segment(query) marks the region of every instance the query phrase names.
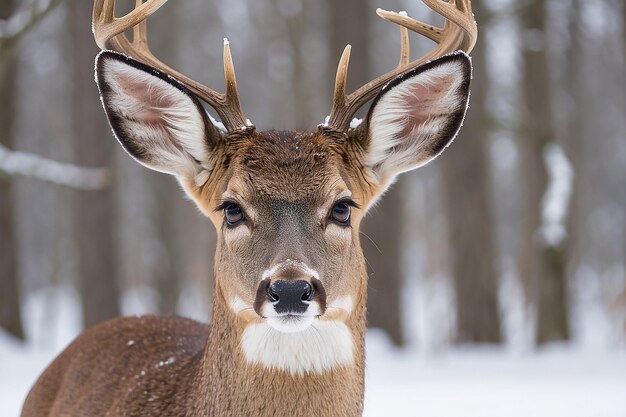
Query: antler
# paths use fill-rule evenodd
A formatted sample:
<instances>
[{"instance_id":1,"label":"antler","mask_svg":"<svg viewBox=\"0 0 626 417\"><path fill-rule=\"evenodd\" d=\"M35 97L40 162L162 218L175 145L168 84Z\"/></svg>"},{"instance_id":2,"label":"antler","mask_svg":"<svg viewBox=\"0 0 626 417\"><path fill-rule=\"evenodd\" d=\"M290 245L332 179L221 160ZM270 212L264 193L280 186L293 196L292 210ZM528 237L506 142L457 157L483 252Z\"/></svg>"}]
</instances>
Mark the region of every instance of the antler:
<instances>
[{"instance_id":1,"label":"antler","mask_svg":"<svg viewBox=\"0 0 626 417\"><path fill-rule=\"evenodd\" d=\"M477 37L477 26L471 10L471 0L421 0L431 9L445 18L444 27L440 28L412 19L402 12L398 13L377 9L377 14L384 19L400 25L401 33L401 54L399 63L397 67L364 85L347 96L345 89L351 48L349 44L344 50L337 69L332 110L328 122L328 127L345 132L349 127L352 117L361 106L371 99L391 80L397 76L428 61L454 51L461 50L469 53L474 47ZM437 45L433 50L418 59L410 62L410 51L408 29L435 41Z\"/></svg>"},{"instance_id":2,"label":"antler","mask_svg":"<svg viewBox=\"0 0 626 417\"><path fill-rule=\"evenodd\" d=\"M228 40L224 38L224 69L226 84L226 94L219 93L195 81L164 64L153 55L149 49L146 19L169 0L137 0L134 10L120 18L115 17L115 0L95 0L93 11L93 31L96 42L101 49L107 49L123 53L176 78L200 98L213 107L229 132L252 126L241 109L239 100L233 63ZM132 43L123 33L133 27L133 38Z\"/></svg>"}]
</instances>

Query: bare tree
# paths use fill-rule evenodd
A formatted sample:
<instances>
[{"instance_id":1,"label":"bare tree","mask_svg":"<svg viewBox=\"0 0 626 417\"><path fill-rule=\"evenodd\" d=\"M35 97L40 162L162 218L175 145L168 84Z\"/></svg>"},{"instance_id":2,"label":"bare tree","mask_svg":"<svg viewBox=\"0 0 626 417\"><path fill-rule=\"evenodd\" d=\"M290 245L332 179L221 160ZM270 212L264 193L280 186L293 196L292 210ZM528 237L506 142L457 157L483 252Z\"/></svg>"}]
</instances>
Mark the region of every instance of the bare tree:
<instances>
[{"instance_id":1,"label":"bare tree","mask_svg":"<svg viewBox=\"0 0 626 417\"><path fill-rule=\"evenodd\" d=\"M522 170L526 188L525 193L526 206L524 211L528 217L520 261L520 271L525 284L530 302L536 307L537 317L537 327L536 340L539 344L557 340L569 339L568 306L566 292L565 254L563 242L551 242L542 231L543 198L548 186L549 179L544 156L547 145L555 140L556 135L553 115L549 71L548 38L546 31L547 0L529 0L520 9L524 37L522 90L525 108L523 130L520 140L523 158Z\"/></svg>"},{"instance_id":2,"label":"bare tree","mask_svg":"<svg viewBox=\"0 0 626 417\"><path fill-rule=\"evenodd\" d=\"M16 266L18 255L14 226L17 222L17 214L13 212L12 190L14 186L12 176L23 176L73 188L90 190L107 188L110 184L110 174L107 168L86 168L53 160L26 152L12 150L14 122L17 118L16 109L17 94L15 88L17 83L15 57L16 48L22 38L32 30L48 15L66 0L35 1L17 10L18 5L11 0L0 3L0 177L0 235L2 236L0 256L0 325L19 338L24 338L20 316L20 293Z\"/></svg>"},{"instance_id":3,"label":"bare tree","mask_svg":"<svg viewBox=\"0 0 626 417\"><path fill-rule=\"evenodd\" d=\"M19 285L17 270L17 242L14 228L15 220L15 215L13 207L13 198L12 185L8 178L0 175L0 310L0 326L19 339L24 339L20 308ZM0 61L0 146L12 147L13 123L15 117L14 104L15 92L15 73L14 54L10 51L5 51L6 56ZM7 19L13 14L14 0L6 0L0 3L0 19Z\"/></svg>"},{"instance_id":4,"label":"bare tree","mask_svg":"<svg viewBox=\"0 0 626 417\"><path fill-rule=\"evenodd\" d=\"M38 1L34 1L32 5L23 9L18 12L13 11L18 6L11 0L5 0L3 6L6 9L2 9L4 14L0 17L0 66L4 58L10 58L9 52L15 47L24 35L25 35L52 11L66 0L51 0L42 4Z\"/></svg>"},{"instance_id":5,"label":"bare tree","mask_svg":"<svg viewBox=\"0 0 626 417\"><path fill-rule=\"evenodd\" d=\"M110 181L108 169L98 168L85 168L66 163L62 163L40 156L25 152L13 151L9 145L15 114L13 97L16 95L11 93L16 81L14 60L14 50L21 39L49 14L66 0L51 0L43 3L36 1L28 7L15 11L16 6L12 0L8 0L2 4L0 20L0 76L6 92L6 98L2 103L6 108L2 115L4 119L2 125L7 133L3 135L4 141L0 142L0 173L9 176L23 176L33 178L47 182L80 189L100 189L108 187Z\"/></svg>"},{"instance_id":6,"label":"bare tree","mask_svg":"<svg viewBox=\"0 0 626 417\"><path fill-rule=\"evenodd\" d=\"M403 212L401 184L395 184L391 190L385 194L384 200L372 209L373 213L371 217L365 220L361 237L361 244L364 250L369 270L369 292L370 296L368 304L368 325L372 327L379 327L385 330L395 344L401 345L406 342L403 330L403 322L401 299L401 293L404 280L402 268L402 256L403 252L402 241L403 234L401 229Z\"/></svg>"},{"instance_id":7,"label":"bare tree","mask_svg":"<svg viewBox=\"0 0 626 417\"><path fill-rule=\"evenodd\" d=\"M471 103L462 133L442 159L443 174L447 212L452 271L456 296L456 311L457 333L456 338L458 342L485 342L500 343L501 334L498 299L498 277L495 265L497 254L494 247L494 220L489 202L489 191L491 187L489 179L486 139L487 141L489 115L486 100L486 91L488 84L486 68L486 49L480 37L478 43L472 54L474 67ZM471 5L482 26L488 25L481 1L474 0Z\"/></svg>"},{"instance_id":8,"label":"bare tree","mask_svg":"<svg viewBox=\"0 0 626 417\"><path fill-rule=\"evenodd\" d=\"M624 73L626 73L626 3L620 2L622 5L622 58L624 65ZM620 308L626 311L626 285L620 296ZM626 120L626 89L623 89L623 100L624 120ZM626 242L624 242L623 249L624 250L623 257L623 261L626 265ZM626 240L626 223L625 221L623 235ZM626 319L624 322L624 331L626 335ZM626 76L622 77L622 82L626 83ZM626 202L626 195L625 200Z\"/></svg>"},{"instance_id":9,"label":"bare tree","mask_svg":"<svg viewBox=\"0 0 626 417\"><path fill-rule=\"evenodd\" d=\"M110 189L99 191L77 192L74 219L75 236L79 259L79 289L82 301L84 324L89 326L108 318L119 315L119 297L116 254L114 238L115 210L113 191ZM98 51L94 43L90 25L92 9L91 1L74 2L69 11L69 29L71 33L73 55L73 95L72 122L76 159L82 164L89 166L111 166L115 142L112 138L101 109L96 87L93 80L93 59Z\"/></svg>"}]
</instances>

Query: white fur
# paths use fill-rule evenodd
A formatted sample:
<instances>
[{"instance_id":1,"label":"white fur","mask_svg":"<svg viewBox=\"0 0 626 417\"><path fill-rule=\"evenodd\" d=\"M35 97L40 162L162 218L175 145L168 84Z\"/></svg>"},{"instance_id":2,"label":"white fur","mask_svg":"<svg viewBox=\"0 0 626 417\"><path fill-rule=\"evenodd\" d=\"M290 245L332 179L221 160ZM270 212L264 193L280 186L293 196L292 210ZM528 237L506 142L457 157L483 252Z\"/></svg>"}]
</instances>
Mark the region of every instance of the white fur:
<instances>
[{"instance_id":1,"label":"white fur","mask_svg":"<svg viewBox=\"0 0 626 417\"><path fill-rule=\"evenodd\" d=\"M266 319L267 323L272 327L280 332L287 333L292 333L306 330L320 314L320 309L318 301L302 301L308 306L305 312L299 314L287 313L277 313L275 309L275 303L265 303L262 308L262 314Z\"/></svg>"},{"instance_id":2,"label":"white fur","mask_svg":"<svg viewBox=\"0 0 626 417\"><path fill-rule=\"evenodd\" d=\"M289 266L299 268L306 274L316 279L320 280L318 272L311 268L303 262L296 260L288 259L284 261L274 265L270 268L264 271L262 275L262 280L270 278L280 270Z\"/></svg>"},{"instance_id":3,"label":"white fur","mask_svg":"<svg viewBox=\"0 0 626 417\"><path fill-rule=\"evenodd\" d=\"M369 130L371 141L366 160L366 165L372 168L376 175L388 177L423 165L436 156L429 153L433 141L439 140L442 128L446 125L449 116L466 105L466 98L461 95L461 87L464 80L464 68L460 62L451 61L425 71L396 85L382 97L373 110ZM444 86L444 92L434 100L429 100L429 107L411 106L411 101L420 102L421 98L414 92L421 88L435 86L441 87L442 80L453 80L450 84ZM416 113L421 111L420 116L428 118L422 124L415 124L412 119L416 117Z\"/></svg>"},{"instance_id":4,"label":"white fur","mask_svg":"<svg viewBox=\"0 0 626 417\"><path fill-rule=\"evenodd\" d=\"M342 321L325 321L315 320L307 329L296 333L284 333L277 330L265 323L248 325L242 334L241 347L247 361L252 364L257 364L269 369L285 371L293 375L303 375L307 373L323 373L340 366L351 366L354 362L353 344L352 335L349 329Z\"/></svg>"},{"instance_id":5,"label":"white fur","mask_svg":"<svg viewBox=\"0 0 626 417\"><path fill-rule=\"evenodd\" d=\"M233 312L237 314L244 310L245 310L252 307L248 305L239 297L235 297L231 300L230 305L230 307Z\"/></svg>"},{"instance_id":6,"label":"white fur","mask_svg":"<svg viewBox=\"0 0 626 417\"><path fill-rule=\"evenodd\" d=\"M353 300L351 296L345 296L337 298L334 302L333 302L327 306L327 309L332 309L334 308L342 310L347 314L351 314L353 307Z\"/></svg>"},{"instance_id":7,"label":"white fur","mask_svg":"<svg viewBox=\"0 0 626 417\"><path fill-rule=\"evenodd\" d=\"M151 74L114 59L107 59L103 68L104 79L112 91L104 100L107 107L123 119L122 126L128 139L134 142L147 151L148 160L139 162L155 170L194 179L205 170L211 170L210 159L206 143L203 117L189 96L170 84ZM160 102L172 103L167 107L157 107Z\"/></svg>"},{"instance_id":8,"label":"white fur","mask_svg":"<svg viewBox=\"0 0 626 417\"><path fill-rule=\"evenodd\" d=\"M307 315L284 315L268 316L265 321L274 329L282 333L292 334L304 331L311 326L316 318L314 315L305 314Z\"/></svg>"}]
</instances>

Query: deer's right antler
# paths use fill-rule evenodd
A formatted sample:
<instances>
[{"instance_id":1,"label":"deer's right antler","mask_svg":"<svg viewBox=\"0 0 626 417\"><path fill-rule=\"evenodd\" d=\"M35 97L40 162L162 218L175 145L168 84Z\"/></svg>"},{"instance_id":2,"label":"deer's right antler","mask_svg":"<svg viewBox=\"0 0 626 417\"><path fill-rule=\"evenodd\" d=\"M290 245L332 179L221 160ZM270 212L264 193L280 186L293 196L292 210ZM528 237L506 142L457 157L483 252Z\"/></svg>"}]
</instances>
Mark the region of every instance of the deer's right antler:
<instances>
[{"instance_id":1,"label":"deer's right antler","mask_svg":"<svg viewBox=\"0 0 626 417\"><path fill-rule=\"evenodd\" d=\"M477 38L477 26L471 10L471 0L421 0L431 9L445 18L443 29L410 18L406 14L377 9L377 14L384 19L400 25L401 31L401 51L399 63L397 67L364 85L349 95L345 92L351 45L346 46L342 55L338 66L333 98L333 105L327 126L332 129L344 132L348 129L352 118L359 108L376 95L391 80L401 74L428 61L458 50L468 53L473 49ZM432 51L416 60L410 62L410 53L408 29L435 41L437 45Z\"/></svg>"},{"instance_id":2,"label":"deer's right antler","mask_svg":"<svg viewBox=\"0 0 626 417\"><path fill-rule=\"evenodd\" d=\"M101 49L119 52L134 58L159 70L174 77L200 98L215 109L226 129L230 132L244 128L253 127L242 111L240 105L233 62L228 40L224 38L224 69L226 84L226 91L223 95L171 68L156 58L149 49L146 19L169 0L137 0L134 10L119 19L115 15L115 0L95 0L93 11L93 31L96 42ZM124 32L133 27L133 37L132 42L125 36Z\"/></svg>"}]
</instances>

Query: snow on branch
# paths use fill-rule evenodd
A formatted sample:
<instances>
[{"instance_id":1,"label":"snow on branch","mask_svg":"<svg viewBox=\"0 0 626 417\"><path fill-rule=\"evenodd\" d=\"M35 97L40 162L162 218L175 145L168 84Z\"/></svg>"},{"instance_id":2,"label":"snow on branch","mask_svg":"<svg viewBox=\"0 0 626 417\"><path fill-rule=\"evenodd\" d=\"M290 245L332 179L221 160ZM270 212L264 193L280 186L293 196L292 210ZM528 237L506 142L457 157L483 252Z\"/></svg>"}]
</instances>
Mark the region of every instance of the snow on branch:
<instances>
[{"instance_id":1,"label":"snow on branch","mask_svg":"<svg viewBox=\"0 0 626 417\"><path fill-rule=\"evenodd\" d=\"M28 153L16 151L12 151L0 144L0 172L11 176L16 175L20 175L37 179L55 184L63 185L73 188L85 190L98 190L107 188L111 182L111 175L109 170L105 168L87 168L65 163L62 163Z\"/></svg>"},{"instance_id":2,"label":"snow on branch","mask_svg":"<svg viewBox=\"0 0 626 417\"><path fill-rule=\"evenodd\" d=\"M51 12L66 0L45 0L41 1L37 0L31 6L18 11L8 19L4 20L0 19L0 50L10 47L16 43L24 35L40 21Z\"/></svg>"}]
</instances>

